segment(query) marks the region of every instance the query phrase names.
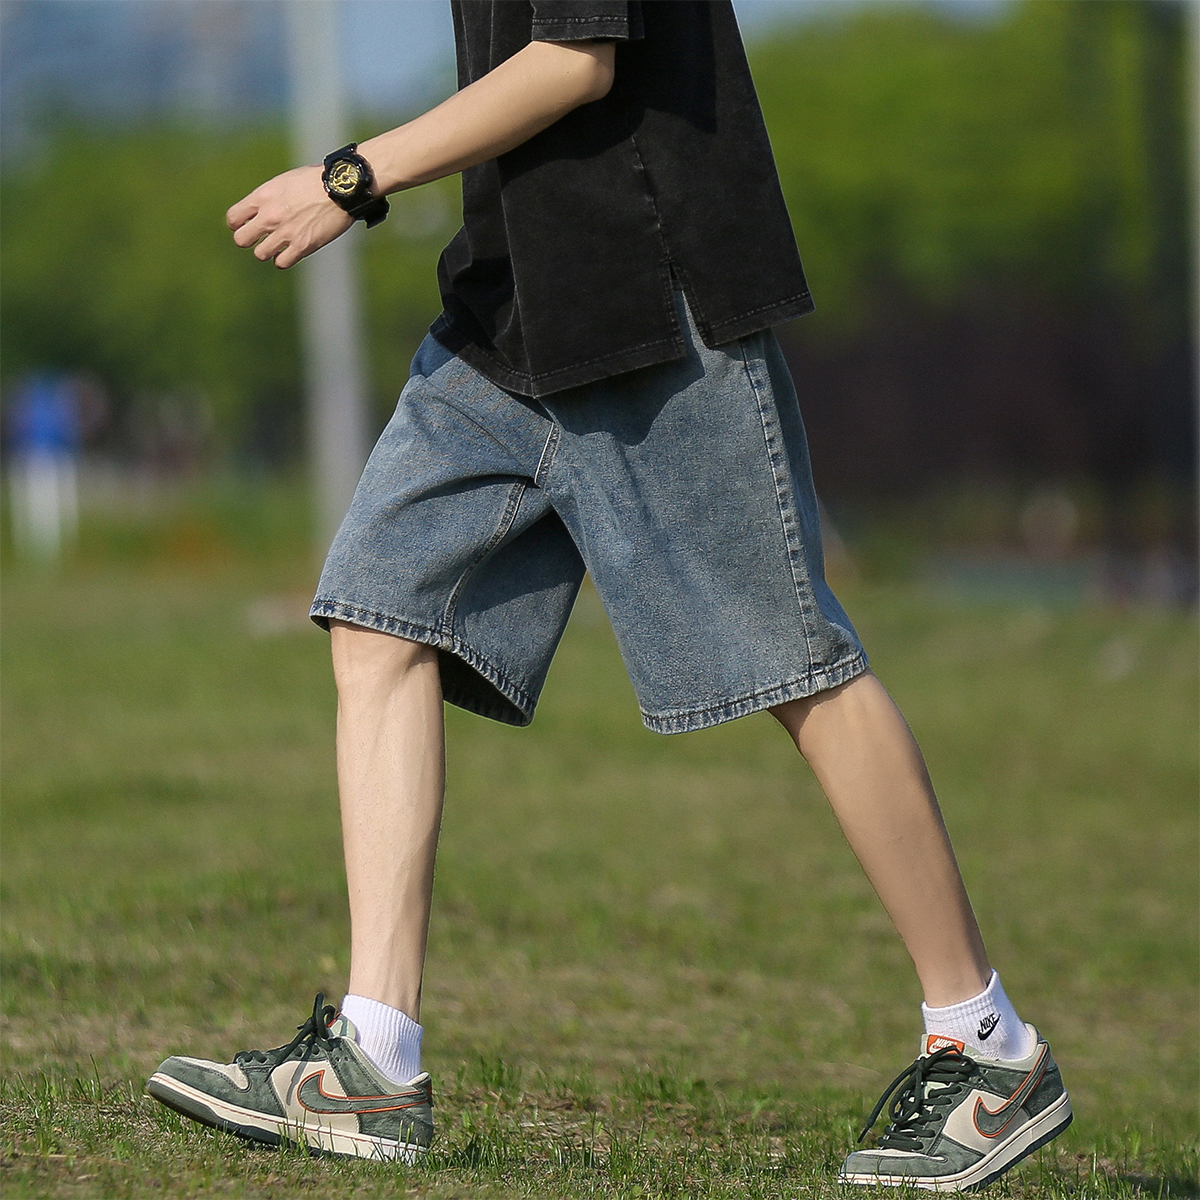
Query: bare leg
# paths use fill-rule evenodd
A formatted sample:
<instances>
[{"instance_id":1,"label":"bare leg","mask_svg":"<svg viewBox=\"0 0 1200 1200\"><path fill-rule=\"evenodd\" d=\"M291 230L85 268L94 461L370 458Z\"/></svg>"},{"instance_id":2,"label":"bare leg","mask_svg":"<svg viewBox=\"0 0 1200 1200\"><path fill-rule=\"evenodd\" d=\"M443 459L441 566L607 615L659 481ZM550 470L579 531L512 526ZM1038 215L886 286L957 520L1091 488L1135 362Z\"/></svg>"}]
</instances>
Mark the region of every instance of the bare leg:
<instances>
[{"instance_id":1,"label":"bare leg","mask_svg":"<svg viewBox=\"0 0 1200 1200\"><path fill-rule=\"evenodd\" d=\"M969 998L986 989L991 973L982 938L967 896L921 753L902 715L878 679L869 672L837 688L775 708L772 713L788 731L823 787L847 840L896 927L916 967L927 1005L940 1008Z\"/></svg>"},{"instance_id":2,"label":"bare leg","mask_svg":"<svg viewBox=\"0 0 1200 1200\"><path fill-rule=\"evenodd\" d=\"M338 689L337 762L351 922L350 992L387 1004L418 1020L436 852L444 792L444 731L442 698L436 650L429 647L353 625L331 621L333 663Z\"/></svg>"}]
</instances>

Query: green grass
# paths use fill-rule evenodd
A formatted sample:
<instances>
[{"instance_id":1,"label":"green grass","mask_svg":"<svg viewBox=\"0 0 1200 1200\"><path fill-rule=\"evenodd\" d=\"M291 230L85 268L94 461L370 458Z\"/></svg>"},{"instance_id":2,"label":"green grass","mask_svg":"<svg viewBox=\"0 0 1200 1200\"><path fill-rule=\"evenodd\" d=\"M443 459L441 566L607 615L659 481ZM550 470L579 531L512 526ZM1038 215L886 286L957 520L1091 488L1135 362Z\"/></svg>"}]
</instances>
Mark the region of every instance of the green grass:
<instances>
[{"instance_id":1,"label":"green grass","mask_svg":"<svg viewBox=\"0 0 1200 1200\"><path fill-rule=\"evenodd\" d=\"M2 1193L6 1196L833 1196L831 1177L879 1090L916 1052L918 989L904 954L805 768L768 716L673 739L644 732L603 615L585 592L530 730L512 730L449 710L449 790L425 996L426 1062L437 1083L439 1143L427 1162L410 1170L257 1149L182 1121L141 1094L141 1081L170 1052L218 1057L287 1040L319 987L337 999L347 981L347 931L332 761L333 696L325 636L301 623L307 572L274 559L253 568L191 548L173 569L143 555L116 569L94 564L50 578L10 570L5 597L4 722ZM1076 1105L1073 1129L990 1190L995 1196L1197 1196L1197 1022L1196 635L1189 615L954 604L906 587L841 589L875 662L923 742L992 955L1020 1009L1050 1035Z\"/></svg>"}]
</instances>

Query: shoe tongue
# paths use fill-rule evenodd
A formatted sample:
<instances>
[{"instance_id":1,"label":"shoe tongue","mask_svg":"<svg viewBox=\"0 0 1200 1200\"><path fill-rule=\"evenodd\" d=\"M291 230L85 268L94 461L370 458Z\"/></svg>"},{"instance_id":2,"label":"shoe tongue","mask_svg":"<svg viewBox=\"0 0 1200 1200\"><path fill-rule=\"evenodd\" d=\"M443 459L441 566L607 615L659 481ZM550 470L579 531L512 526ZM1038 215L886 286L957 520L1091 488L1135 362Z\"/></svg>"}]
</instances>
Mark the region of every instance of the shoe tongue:
<instances>
[{"instance_id":1,"label":"shoe tongue","mask_svg":"<svg viewBox=\"0 0 1200 1200\"><path fill-rule=\"evenodd\" d=\"M357 1028L354 1023L338 1011L329 1026L329 1037L347 1038L356 1043L360 1042Z\"/></svg>"},{"instance_id":2,"label":"shoe tongue","mask_svg":"<svg viewBox=\"0 0 1200 1200\"><path fill-rule=\"evenodd\" d=\"M925 1034L922 1038L920 1053L922 1057L930 1056L940 1050L949 1048L960 1054L965 1053L965 1042L944 1035L934 1034Z\"/></svg>"}]
</instances>

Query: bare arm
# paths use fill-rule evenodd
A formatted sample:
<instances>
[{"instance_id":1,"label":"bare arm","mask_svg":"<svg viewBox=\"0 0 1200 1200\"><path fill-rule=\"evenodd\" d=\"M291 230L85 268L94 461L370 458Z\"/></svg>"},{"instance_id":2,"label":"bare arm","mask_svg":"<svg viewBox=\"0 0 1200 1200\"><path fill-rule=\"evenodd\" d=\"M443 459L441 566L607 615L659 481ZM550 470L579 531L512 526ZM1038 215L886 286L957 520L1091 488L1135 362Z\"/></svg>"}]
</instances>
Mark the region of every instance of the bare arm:
<instances>
[{"instance_id":1,"label":"bare arm","mask_svg":"<svg viewBox=\"0 0 1200 1200\"><path fill-rule=\"evenodd\" d=\"M579 106L604 97L612 84L615 48L611 42L532 42L486 75L413 121L360 144L358 151L372 167L377 194L396 192L460 171L513 149ZM238 247L254 247L255 257L285 269L334 239L352 225L352 219L328 198L321 183L321 166L302 166L267 181L229 209L226 220Z\"/></svg>"}]
</instances>

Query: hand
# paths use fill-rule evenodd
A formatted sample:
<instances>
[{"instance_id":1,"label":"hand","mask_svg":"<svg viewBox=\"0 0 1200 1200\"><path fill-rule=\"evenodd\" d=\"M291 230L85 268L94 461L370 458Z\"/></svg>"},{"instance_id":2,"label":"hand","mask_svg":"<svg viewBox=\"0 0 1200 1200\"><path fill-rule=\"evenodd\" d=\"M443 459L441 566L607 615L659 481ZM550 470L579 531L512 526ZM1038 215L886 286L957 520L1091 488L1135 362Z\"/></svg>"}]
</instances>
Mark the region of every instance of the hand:
<instances>
[{"instance_id":1,"label":"hand","mask_svg":"<svg viewBox=\"0 0 1200 1200\"><path fill-rule=\"evenodd\" d=\"M321 166L305 166L285 172L264 183L228 210L226 220L238 247L254 247L255 257L262 261L274 260L276 267L286 269L342 234L354 223L353 219L330 199L324 190Z\"/></svg>"}]
</instances>

